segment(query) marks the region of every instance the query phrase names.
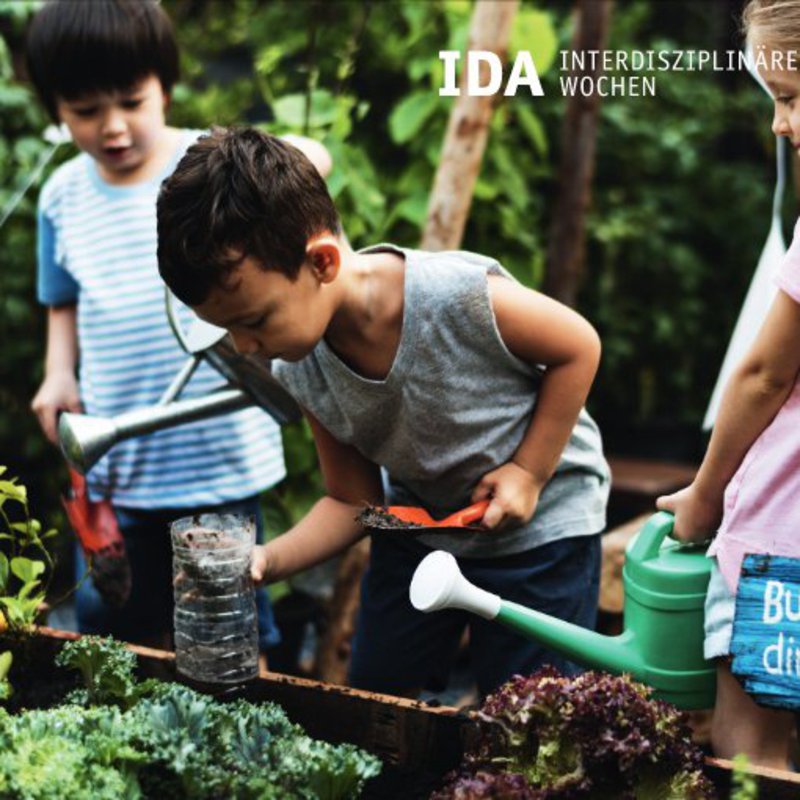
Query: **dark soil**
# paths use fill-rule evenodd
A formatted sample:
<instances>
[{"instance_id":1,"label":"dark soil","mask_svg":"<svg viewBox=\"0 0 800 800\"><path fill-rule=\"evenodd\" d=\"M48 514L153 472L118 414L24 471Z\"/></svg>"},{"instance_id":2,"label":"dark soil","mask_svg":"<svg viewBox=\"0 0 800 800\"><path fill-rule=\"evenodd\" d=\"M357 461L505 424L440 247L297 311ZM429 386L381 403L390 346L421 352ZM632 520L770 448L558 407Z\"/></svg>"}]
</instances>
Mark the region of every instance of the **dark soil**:
<instances>
[{"instance_id":1,"label":"dark soil","mask_svg":"<svg viewBox=\"0 0 800 800\"><path fill-rule=\"evenodd\" d=\"M14 658L9 677L14 692L3 707L11 713L16 713L25 709L48 708L59 704L66 694L80 685L80 676L74 671L55 667L51 658L42 658L41 645L32 637L21 636L16 638L10 636L0 647L0 651L7 649L5 645L10 643Z\"/></svg>"},{"instance_id":2,"label":"dark soil","mask_svg":"<svg viewBox=\"0 0 800 800\"><path fill-rule=\"evenodd\" d=\"M199 526L182 532L177 536L183 547L198 554L198 557L207 552L220 549L228 549L242 546L242 542L234 537L227 535L224 531L205 528Z\"/></svg>"},{"instance_id":3,"label":"dark soil","mask_svg":"<svg viewBox=\"0 0 800 800\"><path fill-rule=\"evenodd\" d=\"M388 512L387 506L367 506L360 513L355 519L367 530L392 530L396 531L411 530L418 532L426 528L422 524L407 522Z\"/></svg>"},{"instance_id":4,"label":"dark soil","mask_svg":"<svg viewBox=\"0 0 800 800\"><path fill-rule=\"evenodd\" d=\"M430 534L436 533L441 534L463 533L487 530L482 525L459 525L451 526L427 525L406 521L390 513L387 506L366 506L355 519L369 532L388 532L405 533L409 535Z\"/></svg>"},{"instance_id":5,"label":"dark soil","mask_svg":"<svg viewBox=\"0 0 800 800\"><path fill-rule=\"evenodd\" d=\"M177 547L177 541L173 540L174 546L173 550L175 563L182 571L182 579L202 583L203 589L201 594L214 595L231 591L229 581L246 580L249 575L249 563L245 555L247 548L245 544L221 531L198 527L182 532L178 537L182 545ZM226 553L222 559L216 553L221 549ZM176 578L176 585L181 582Z\"/></svg>"}]
</instances>

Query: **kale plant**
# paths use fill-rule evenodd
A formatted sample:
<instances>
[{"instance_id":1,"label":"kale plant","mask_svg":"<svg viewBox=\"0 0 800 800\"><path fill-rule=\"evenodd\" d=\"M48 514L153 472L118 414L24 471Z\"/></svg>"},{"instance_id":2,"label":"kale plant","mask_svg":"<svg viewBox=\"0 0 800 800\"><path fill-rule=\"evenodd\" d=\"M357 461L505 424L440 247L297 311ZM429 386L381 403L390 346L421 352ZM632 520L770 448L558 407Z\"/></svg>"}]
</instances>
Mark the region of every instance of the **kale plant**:
<instances>
[{"instance_id":1,"label":"kale plant","mask_svg":"<svg viewBox=\"0 0 800 800\"><path fill-rule=\"evenodd\" d=\"M381 761L351 745L334 745L309 738L301 727L291 722L279 706L271 703L256 705L241 700L223 704L181 685L154 681L136 682L134 675L135 656L120 643L91 636L66 644L57 658L58 664L80 671L86 688L72 693L65 704L47 711L31 710L12 716L0 709L0 797L27 800L54 800L69 797L90 797L94 800L128 800L166 797L217 800L234 797L244 800L344 800L357 797L366 780L378 774Z\"/></svg>"},{"instance_id":2,"label":"kale plant","mask_svg":"<svg viewBox=\"0 0 800 800\"><path fill-rule=\"evenodd\" d=\"M166 684L155 697L143 700L133 710L137 720L138 746L152 754L153 761L142 777L142 784L148 796L267 798L305 798L317 800L333 800L357 796L365 780L379 773L380 761L351 745L333 745L312 739L275 704L254 705L243 701L222 705L181 685Z\"/></svg>"},{"instance_id":3,"label":"kale plant","mask_svg":"<svg viewBox=\"0 0 800 800\"><path fill-rule=\"evenodd\" d=\"M127 744L128 735L123 715L117 708L107 706L88 709L77 706L65 705L49 710L32 710L13 716L0 710L0 749L4 753L0 763L0 797L43 800L57 800L74 797L90 797L94 800L131 800L142 797L136 776L137 765L147 757L135 751Z\"/></svg>"},{"instance_id":4,"label":"kale plant","mask_svg":"<svg viewBox=\"0 0 800 800\"><path fill-rule=\"evenodd\" d=\"M444 789L435 795L437 800L471 797L495 797L540 800L571 800L581 798L624 800L704 800L715 797L712 786L702 772L702 753L693 745L686 715L664 702L651 699L651 690L627 676L618 677L591 671L575 677L563 677L553 668L544 668L529 677L516 676L487 698L478 714L481 731L476 745L466 754L463 771L450 776ZM499 788L491 773L508 774L508 787ZM526 782L528 794L521 788L520 777Z\"/></svg>"},{"instance_id":5,"label":"kale plant","mask_svg":"<svg viewBox=\"0 0 800 800\"><path fill-rule=\"evenodd\" d=\"M56 658L55 663L59 666L75 669L80 672L84 688L71 696L70 701L90 705L115 703L125 707L131 703L134 698L136 655L121 643L110 637L85 636L77 640L66 643Z\"/></svg>"}]
</instances>

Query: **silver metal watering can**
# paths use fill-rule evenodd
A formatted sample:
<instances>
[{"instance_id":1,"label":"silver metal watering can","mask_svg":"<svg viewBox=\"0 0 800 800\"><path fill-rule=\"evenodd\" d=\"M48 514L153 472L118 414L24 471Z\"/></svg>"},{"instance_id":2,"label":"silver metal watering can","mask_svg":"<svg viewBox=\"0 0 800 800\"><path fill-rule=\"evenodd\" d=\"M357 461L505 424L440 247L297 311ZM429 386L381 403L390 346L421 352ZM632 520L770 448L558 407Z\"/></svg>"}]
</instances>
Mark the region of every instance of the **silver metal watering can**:
<instances>
[{"instance_id":1,"label":"silver metal watering can","mask_svg":"<svg viewBox=\"0 0 800 800\"><path fill-rule=\"evenodd\" d=\"M59 417L58 432L61 449L68 463L81 474L85 474L115 444L126 439L254 405L260 406L280 424L300 419L301 411L291 396L272 376L270 360L237 353L227 331L196 318L185 333L177 316L176 302L171 293L166 291L166 312L171 328L181 346L190 356L156 405L129 411L112 418L105 418L66 412ZM215 367L229 382L228 386L202 397L181 400L177 398L202 360Z\"/></svg>"}]
</instances>

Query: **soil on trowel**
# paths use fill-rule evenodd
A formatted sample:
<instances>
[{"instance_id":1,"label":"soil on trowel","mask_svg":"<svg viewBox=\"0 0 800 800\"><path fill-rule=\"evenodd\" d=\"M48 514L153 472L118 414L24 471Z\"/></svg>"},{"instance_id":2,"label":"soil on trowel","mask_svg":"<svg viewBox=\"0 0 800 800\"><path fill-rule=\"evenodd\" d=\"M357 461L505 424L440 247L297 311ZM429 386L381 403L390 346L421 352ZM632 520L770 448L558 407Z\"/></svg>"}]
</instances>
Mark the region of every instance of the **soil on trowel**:
<instances>
[{"instance_id":1,"label":"soil on trowel","mask_svg":"<svg viewBox=\"0 0 800 800\"><path fill-rule=\"evenodd\" d=\"M426 527L418 523L414 523L403 520L393 514L389 513L387 506L366 506L359 514L356 519L366 530L393 530L398 532L412 530L418 531Z\"/></svg>"}]
</instances>

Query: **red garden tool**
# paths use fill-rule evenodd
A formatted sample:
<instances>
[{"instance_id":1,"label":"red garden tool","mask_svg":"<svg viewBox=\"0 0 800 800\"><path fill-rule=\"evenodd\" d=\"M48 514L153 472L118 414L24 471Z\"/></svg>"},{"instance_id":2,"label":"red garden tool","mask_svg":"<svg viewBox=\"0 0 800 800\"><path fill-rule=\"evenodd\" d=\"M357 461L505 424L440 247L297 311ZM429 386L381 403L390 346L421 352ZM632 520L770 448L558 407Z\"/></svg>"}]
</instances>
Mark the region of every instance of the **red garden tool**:
<instances>
[{"instance_id":1,"label":"red garden tool","mask_svg":"<svg viewBox=\"0 0 800 800\"><path fill-rule=\"evenodd\" d=\"M84 477L74 470L69 469L71 487L66 496L62 496L62 503L90 567L94 585L103 598L111 607L125 606L131 591L131 571L124 540L120 532L113 509L109 501L105 500L98 502L89 500Z\"/></svg>"},{"instance_id":2,"label":"red garden tool","mask_svg":"<svg viewBox=\"0 0 800 800\"><path fill-rule=\"evenodd\" d=\"M489 506L489 500L482 500L439 520L434 519L424 508L409 506L369 506L359 515L358 520L368 530L403 531L417 534L435 531L443 532L443 529L471 531L484 531L484 527L478 524Z\"/></svg>"}]
</instances>

